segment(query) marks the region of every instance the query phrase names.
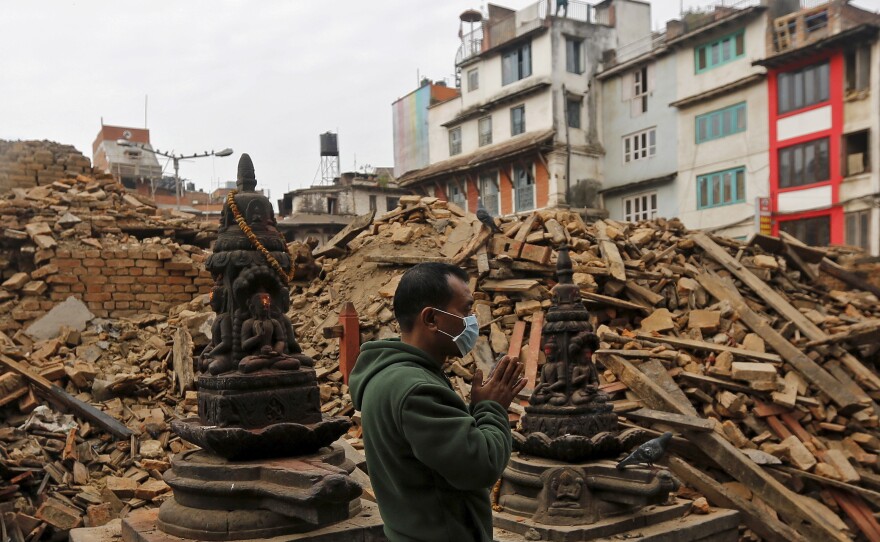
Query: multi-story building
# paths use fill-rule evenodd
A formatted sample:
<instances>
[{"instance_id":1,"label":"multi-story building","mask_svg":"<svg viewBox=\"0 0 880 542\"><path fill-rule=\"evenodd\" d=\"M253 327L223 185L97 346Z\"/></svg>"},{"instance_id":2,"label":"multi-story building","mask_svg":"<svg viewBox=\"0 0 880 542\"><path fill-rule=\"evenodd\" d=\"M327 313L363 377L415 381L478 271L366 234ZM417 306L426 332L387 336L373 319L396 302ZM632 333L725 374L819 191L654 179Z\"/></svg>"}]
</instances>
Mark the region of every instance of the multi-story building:
<instances>
[{"instance_id":1,"label":"multi-story building","mask_svg":"<svg viewBox=\"0 0 880 542\"><path fill-rule=\"evenodd\" d=\"M679 215L679 201L676 189L678 165L678 127L675 109L668 106L677 99L675 80L677 76L676 58L665 45L665 34L651 35L608 52L602 70L597 73L597 85L601 93L601 138L605 153L602 168L602 206L607 209L611 218L628 221L650 219L656 216L672 217Z\"/></svg>"},{"instance_id":2,"label":"multi-story building","mask_svg":"<svg viewBox=\"0 0 880 542\"><path fill-rule=\"evenodd\" d=\"M770 196L776 231L784 231L810 244L819 246L844 243L865 248L876 254L880 253L880 163L877 142L880 131L880 44L877 40L880 16L855 7L842 0L803 2L803 8L774 18L768 34L766 57L757 63L768 68Z\"/></svg>"},{"instance_id":3,"label":"multi-story building","mask_svg":"<svg viewBox=\"0 0 880 542\"><path fill-rule=\"evenodd\" d=\"M402 189L393 181L391 168L376 168L376 172L371 174L351 173L344 173L331 184L313 186L288 192L278 201L279 215L282 219L278 221L278 226L290 240L304 241L308 237L315 237L321 243L326 242L358 216L373 211L382 214L397 207L400 196L410 192Z\"/></svg>"},{"instance_id":4,"label":"multi-story building","mask_svg":"<svg viewBox=\"0 0 880 542\"><path fill-rule=\"evenodd\" d=\"M102 121L101 129L93 144L93 154L92 159L94 168L111 174L127 188L135 190L138 184L150 185L151 181L156 182L162 179L162 171L155 154L143 150L135 146L125 146L117 144L119 140L126 140L151 149L149 129L104 125Z\"/></svg>"},{"instance_id":5,"label":"multi-story building","mask_svg":"<svg viewBox=\"0 0 880 542\"><path fill-rule=\"evenodd\" d=\"M423 79L419 88L394 102L392 106L393 116L394 150L394 176L399 177L405 173L423 168L430 164L429 151L429 136L428 111L430 106L455 98L460 94L458 89L449 87L442 83L435 83L428 79Z\"/></svg>"},{"instance_id":6,"label":"multi-story building","mask_svg":"<svg viewBox=\"0 0 880 542\"><path fill-rule=\"evenodd\" d=\"M678 178L676 196L680 206L678 216L688 228L713 230L732 237L745 237L754 232L758 198L768 196L768 145L766 87L766 69L752 64L764 57L768 7L759 3L740 3L738 8L717 7L708 13L698 15L692 24L686 17L680 24L667 27L666 44L675 50L677 99L669 105L675 108L678 124Z\"/></svg>"},{"instance_id":7,"label":"multi-story building","mask_svg":"<svg viewBox=\"0 0 880 542\"><path fill-rule=\"evenodd\" d=\"M598 94L590 88L604 51L618 47L618 35L637 37L650 35L650 5L637 0L606 0L594 6L571 0L564 15L556 16L547 0L543 0L517 11L489 4L488 17L473 31L464 35L455 63L461 79L461 94L428 107L428 166L401 174L400 186L441 197L470 210L476 209L478 196L492 215L509 214L565 204L589 206L589 194L598 186L603 152L599 137Z\"/></svg>"}]
</instances>

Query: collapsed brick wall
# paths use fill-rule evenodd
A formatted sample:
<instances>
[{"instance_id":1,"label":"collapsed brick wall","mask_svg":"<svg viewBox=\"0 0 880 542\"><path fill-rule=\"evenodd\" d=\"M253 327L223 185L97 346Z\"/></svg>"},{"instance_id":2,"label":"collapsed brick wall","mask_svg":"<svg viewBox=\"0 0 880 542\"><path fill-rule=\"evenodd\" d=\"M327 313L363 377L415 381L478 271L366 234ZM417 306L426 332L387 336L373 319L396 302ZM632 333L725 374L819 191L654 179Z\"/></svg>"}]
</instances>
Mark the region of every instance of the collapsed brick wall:
<instances>
[{"instance_id":1,"label":"collapsed brick wall","mask_svg":"<svg viewBox=\"0 0 880 542\"><path fill-rule=\"evenodd\" d=\"M168 247L138 246L131 248L72 250L57 250L54 262L59 272L47 281L51 286L50 299L56 302L62 301L72 294L81 294L81 298L96 316L116 318L132 316L145 312L166 312L170 305L191 301L194 296L209 292L213 282L209 273L202 268L203 254L177 255Z\"/></svg>"},{"instance_id":2,"label":"collapsed brick wall","mask_svg":"<svg viewBox=\"0 0 880 542\"><path fill-rule=\"evenodd\" d=\"M41 265L29 272L21 269L7 270L2 275L6 280L2 286L5 295L15 297L0 305L11 318L0 319L0 330L14 330L23 327L72 295L83 301L95 316L109 318L131 317L149 312L164 313L173 305L190 301L196 296L209 292L213 282L208 272L202 269L206 254L202 249L189 245L179 245L166 239L130 240L123 243L112 243L105 239L101 249L77 241L63 242L53 249L42 249L40 256Z\"/></svg>"},{"instance_id":3,"label":"collapsed brick wall","mask_svg":"<svg viewBox=\"0 0 880 542\"><path fill-rule=\"evenodd\" d=\"M10 141L0 140L0 194L16 188L26 188L49 185L72 174L92 174L91 161L74 147L49 141Z\"/></svg>"}]
</instances>

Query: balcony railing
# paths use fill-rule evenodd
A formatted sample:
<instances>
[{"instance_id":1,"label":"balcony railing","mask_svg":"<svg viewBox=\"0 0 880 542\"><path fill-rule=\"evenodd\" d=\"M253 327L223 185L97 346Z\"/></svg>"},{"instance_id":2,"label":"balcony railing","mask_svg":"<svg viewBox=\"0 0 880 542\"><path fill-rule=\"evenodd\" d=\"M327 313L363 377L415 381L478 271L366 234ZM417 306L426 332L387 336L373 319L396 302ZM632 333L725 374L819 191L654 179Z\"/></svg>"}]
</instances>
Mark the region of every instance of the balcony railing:
<instances>
[{"instance_id":1,"label":"balcony railing","mask_svg":"<svg viewBox=\"0 0 880 542\"><path fill-rule=\"evenodd\" d=\"M457 53L455 61L457 65L489 48L502 44L520 35L543 25L548 16L555 16L555 0L540 0L506 17L492 21L487 20L474 30L463 35L462 44ZM605 18L597 16L598 12L593 5L577 0L569 0L565 18L581 22L606 25L610 23Z\"/></svg>"}]
</instances>

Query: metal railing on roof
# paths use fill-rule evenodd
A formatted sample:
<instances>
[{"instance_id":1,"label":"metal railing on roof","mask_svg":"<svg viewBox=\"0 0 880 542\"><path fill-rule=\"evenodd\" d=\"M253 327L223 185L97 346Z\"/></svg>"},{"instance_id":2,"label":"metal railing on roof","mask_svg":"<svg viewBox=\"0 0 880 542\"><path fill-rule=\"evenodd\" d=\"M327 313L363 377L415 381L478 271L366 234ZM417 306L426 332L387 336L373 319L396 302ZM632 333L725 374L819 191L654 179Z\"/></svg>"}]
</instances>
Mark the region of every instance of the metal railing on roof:
<instances>
[{"instance_id":1,"label":"metal railing on roof","mask_svg":"<svg viewBox=\"0 0 880 542\"><path fill-rule=\"evenodd\" d=\"M562 10L556 10L555 0L539 0L503 18L492 21L486 20L478 27L462 36L462 43L457 53L455 61L457 65L491 47L497 46L506 42L525 32L541 26L549 16L555 16L557 12L562 16ZM603 11L601 16L594 6L586 2L575 0L569 0L564 18L576 21L604 25L608 25L607 15Z\"/></svg>"}]
</instances>

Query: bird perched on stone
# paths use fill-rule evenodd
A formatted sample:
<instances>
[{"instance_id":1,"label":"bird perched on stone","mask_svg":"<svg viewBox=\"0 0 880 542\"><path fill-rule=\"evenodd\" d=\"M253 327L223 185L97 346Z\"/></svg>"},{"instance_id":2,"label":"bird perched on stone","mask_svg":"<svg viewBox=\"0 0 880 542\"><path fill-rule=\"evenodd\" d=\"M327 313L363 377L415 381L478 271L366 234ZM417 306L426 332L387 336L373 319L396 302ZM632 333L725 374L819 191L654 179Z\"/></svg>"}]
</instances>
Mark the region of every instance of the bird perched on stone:
<instances>
[{"instance_id":1,"label":"bird perched on stone","mask_svg":"<svg viewBox=\"0 0 880 542\"><path fill-rule=\"evenodd\" d=\"M494 233L500 233L501 229L496 225L492 216L488 212L484 206L483 206L481 198L478 198L478 207L476 213L477 218L479 219L481 223L485 225Z\"/></svg>"},{"instance_id":2,"label":"bird perched on stone","mask_svg":"<svg viewBox=\"0 0 880 542\"><path fill-rule=\"evenodd\" d=\"M648 441L641 445L628 456L617 464L616 468L622 470L628 465L639 464L647 464L650 468L656 462L664 456L669 442L673 436L671 432L665 432L659 437Z\"/></svg>"}]
</instances>

